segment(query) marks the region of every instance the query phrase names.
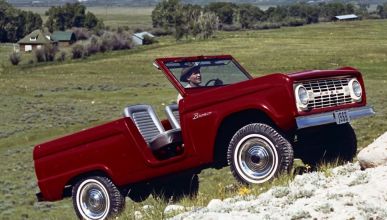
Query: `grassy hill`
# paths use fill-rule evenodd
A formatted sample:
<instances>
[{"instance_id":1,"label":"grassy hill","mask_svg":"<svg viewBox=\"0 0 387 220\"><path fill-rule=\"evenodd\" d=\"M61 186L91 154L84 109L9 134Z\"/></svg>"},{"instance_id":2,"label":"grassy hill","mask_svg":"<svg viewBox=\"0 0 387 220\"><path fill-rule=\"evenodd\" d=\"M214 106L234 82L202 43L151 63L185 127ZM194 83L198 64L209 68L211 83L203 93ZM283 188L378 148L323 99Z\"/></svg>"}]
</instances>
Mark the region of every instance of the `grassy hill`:
<instances>
[{"instance_id":1,"label":"grassy hill","mask_svg":"<svg viewBox=\"0 0 387 220\"><path fill-rule=\"evenodd\" d=\"M0 163L2 170L0 180L0 219L74 219L75 215L72 209L71 200L67 199L56 203L36 203L34 195L37 190L32 158L33 145L59 136L121 117L123 109L126 105L140 103L152 104L160 116L164 115L163 111L164 105L174 101L177 93L164 76L152 66L153 60L158 57L200 55L231 54L245 66L247 70L255 76L259 76L274 72L289 72L307 69L332 69L342 66L352 66L358 68L363 74L367 89L367 96L369 104L374 106L377 113L375 117L358 120L353 122L358 138L359 148L363 148L387 129L386 91L387 80L387 21L383 20L335 23L325 23L295 28L282 28L277 30L218 33L215 38L205 41L190 40L176 43L170 38L162 38L158 45L147 46L130 51L112 52L91 57L84 60L40 65L11 66L7 59L8 55L12 49L12 45L6 44L0 45ZM200 174L201 187L197 201L184 200L183 203L201 206L214 197L221 198L231 195L227 191L227 185L235 182L226 168L220 171L208 170ZM131 218L135 209L145 204L164 205L150 199L141 204L135 204L128 201L124 216Z\"/></svg>"}]
</instances>

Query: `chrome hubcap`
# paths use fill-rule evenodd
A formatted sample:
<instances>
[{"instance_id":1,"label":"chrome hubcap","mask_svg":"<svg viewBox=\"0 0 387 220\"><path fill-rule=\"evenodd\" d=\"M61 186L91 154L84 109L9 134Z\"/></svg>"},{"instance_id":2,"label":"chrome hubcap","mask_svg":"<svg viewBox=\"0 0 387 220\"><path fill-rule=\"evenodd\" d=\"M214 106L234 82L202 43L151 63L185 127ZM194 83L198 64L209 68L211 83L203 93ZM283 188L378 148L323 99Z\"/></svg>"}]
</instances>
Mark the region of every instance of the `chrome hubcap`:
<instances>
[{"instance_id":1,"label":"chrome hubcap","mask_svg":"<svg viewBox=\"0 0 387 220\"><path fill-rule=\"evenodd\" d=\"M89 183L84 186L80 195L80 205L83 212L86 216L92 219L99 219L104 216L105 216L108 210L108 202L109 204L107 192L103 189L102 189L100 185L96 183Z\"/></svg>"},{"instance_id":2,"label":"chrome hubcap","mask_svg":"<svg viewBox=\"0 0 387 220\"><path fill-rule=\"evenodd\" d=\"M264 182L271 178L275 173L277 166L278 160L278 156L274 146L270 140L263 136L258 134L254 134L246 137L240 141L238 145L237 160L237 165L241 172L241 175L248 180L253 183L259 183Z\"/></svg>"}]
</instances>

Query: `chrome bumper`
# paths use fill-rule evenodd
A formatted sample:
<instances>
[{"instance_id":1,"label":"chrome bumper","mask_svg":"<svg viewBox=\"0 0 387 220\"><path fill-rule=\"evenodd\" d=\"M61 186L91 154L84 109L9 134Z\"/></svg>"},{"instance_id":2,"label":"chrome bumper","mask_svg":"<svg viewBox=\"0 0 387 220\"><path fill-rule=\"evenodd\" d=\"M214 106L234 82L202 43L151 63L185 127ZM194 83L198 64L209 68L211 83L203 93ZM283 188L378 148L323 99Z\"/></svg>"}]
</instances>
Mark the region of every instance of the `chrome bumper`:
<instances>
[{"instance_id":1,"label":"chrome bumper","mask_svg":"<svg viewBox=\"0 0 387 220\"><path fill-rule=\"evenodd\" d=\"M330 111L332 112L328 112L324 113L305 116L296 117L296 121L298 129L327 124L334 123L336 123L336 120L334 116L334 111ZM368 116L374 115L376 113L375 112L372 107L368 106L364 106L366 107L360 107L356 108L346 109L347 112L348 110L348 115L350 118L350 120L352 120L363 117Z\"/></svg>"}]
</instances>

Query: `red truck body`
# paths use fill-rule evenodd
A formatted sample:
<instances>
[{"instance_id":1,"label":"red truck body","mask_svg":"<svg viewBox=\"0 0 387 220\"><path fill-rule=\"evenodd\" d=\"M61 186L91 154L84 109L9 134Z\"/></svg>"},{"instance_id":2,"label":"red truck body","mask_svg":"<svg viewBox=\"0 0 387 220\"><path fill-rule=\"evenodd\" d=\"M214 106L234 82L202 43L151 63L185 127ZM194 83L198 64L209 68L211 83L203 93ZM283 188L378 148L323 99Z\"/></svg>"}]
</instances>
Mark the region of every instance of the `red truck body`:
<instances>
[{"instance_id":1,"label":"red truck body","mask_svg":"<svg viewBox=\"0 0 387 220\"><path fill-rule=\"evenodd\" d=\"M180 121L182 136L184 143L184 152L180 155L163 160L159 160L148 146L132 119L125 117L111 122L38 145L34 149L33 156L38 184L41 191L39 198L46 201L62 200L66 186L73 186L80 178L91 174L107 176L115 185L119 187L150 180L167 175L193 169L200 169L212 166L219 155L219 143L222 143L222 130L233 117L237 117L258 115L257 118L262 118L283 134L290 136L294 135L300 129L296 119L304 116L317 115L337 110L362 108L366 106L366 95L361 74L355 69L347 67L335 70L317 70L286 74L277 73L255 78L247 74L248 80L228 85L187 89L182 86L165 64L169 62L205 60L210 59L229 59L236 63L241 70L247 73L231 56L226 55L220 56L209 56L157 59L155 63L163 72L184 98L179 104ZM352 103L303 111L297 110L294 88L296 82L307 80L348 76L356 78L363 89L361 101ZM171 130L171 125L167 120L163 120L162 124L165 130Z\"/></svg>"}]
</instances>

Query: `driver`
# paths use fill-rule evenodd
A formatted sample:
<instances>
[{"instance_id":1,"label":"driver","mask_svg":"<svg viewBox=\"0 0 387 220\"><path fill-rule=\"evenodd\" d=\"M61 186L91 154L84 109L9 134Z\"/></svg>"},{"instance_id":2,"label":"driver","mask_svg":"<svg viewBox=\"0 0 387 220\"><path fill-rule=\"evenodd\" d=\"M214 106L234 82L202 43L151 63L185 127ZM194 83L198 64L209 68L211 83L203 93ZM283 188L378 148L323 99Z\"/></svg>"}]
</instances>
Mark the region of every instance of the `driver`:
<instances>
[{"instance_id":1,"label":"driver","mask_svg":"<svg viewBox=\"0 0 387 220\"><path fill-rule=\"evenodd\" d=\"M202 82L201 77L200 66L195 66L191 67L188 67L183 69L181 73L180 80L182 82L188 82L188 84L184 87L187 88L199 87L201 86L200 83ZM178 94L177 101L178 104L181 99L182 99L182 95Z\"/></svg>"}]
</instances>

